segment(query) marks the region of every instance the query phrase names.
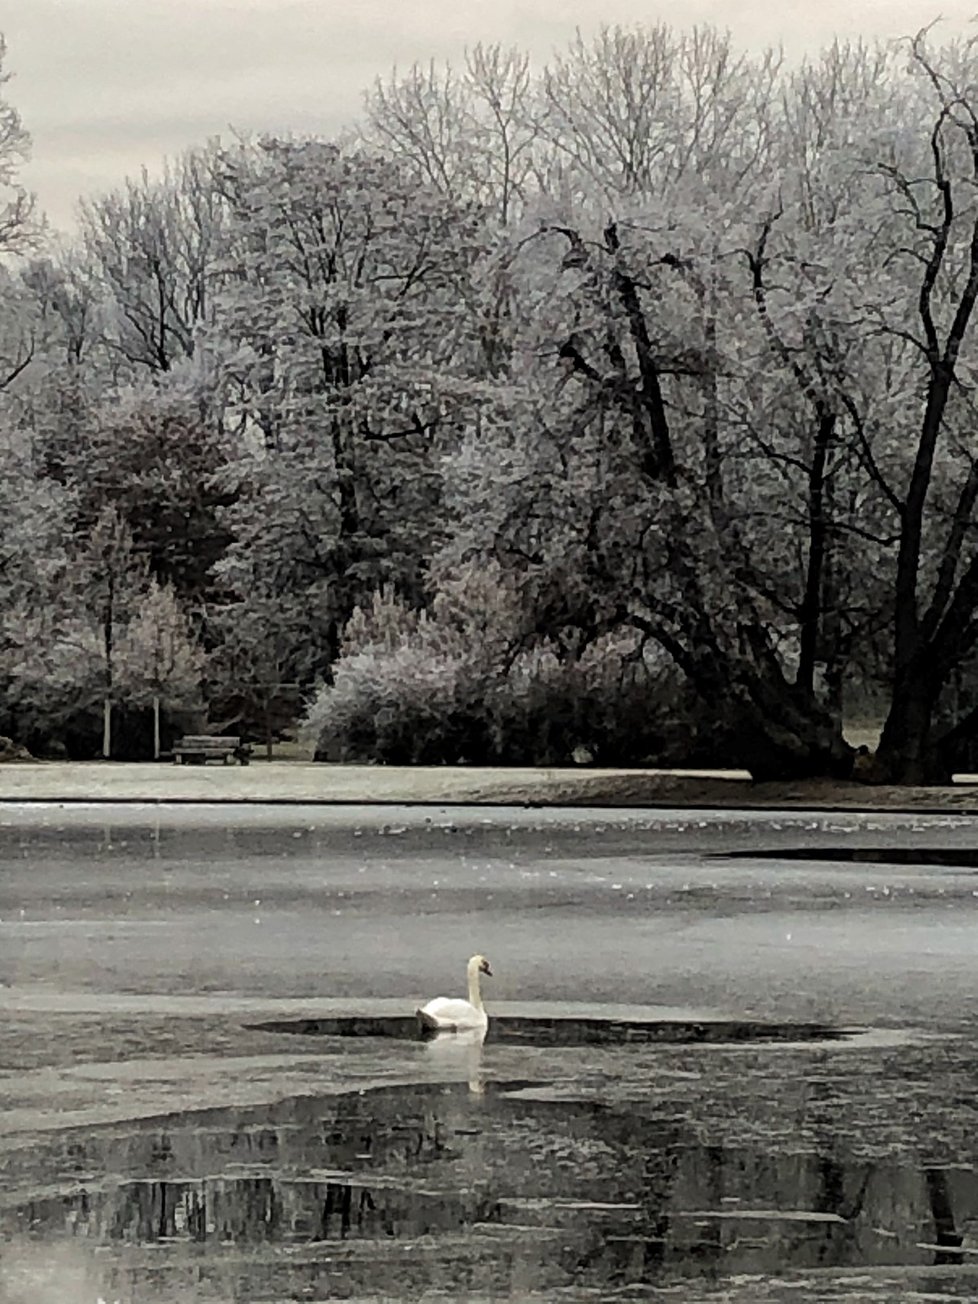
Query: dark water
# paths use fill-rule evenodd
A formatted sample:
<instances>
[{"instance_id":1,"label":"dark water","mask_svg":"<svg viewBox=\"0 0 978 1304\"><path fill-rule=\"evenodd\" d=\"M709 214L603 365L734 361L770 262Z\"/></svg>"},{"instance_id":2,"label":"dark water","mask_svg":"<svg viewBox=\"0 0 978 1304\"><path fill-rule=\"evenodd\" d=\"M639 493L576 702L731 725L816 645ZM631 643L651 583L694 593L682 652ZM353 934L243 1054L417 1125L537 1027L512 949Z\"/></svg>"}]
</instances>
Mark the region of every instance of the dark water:
<instances>
[{"instance_id":1,"label":"dark water","mask_svg":"<svg viewBox=\"0 0 978 1304\"><path fill-rule=\"evenodd\" d=\"M327 1098L298 1098L260 1109L206 1111L60 1138L47 1189L0 1209L0 1230L11 1244L35 1241L115 1247L108 1285L119 1299L278 1299L376 1297L408 1300L430 1290L509 1297L581 1288L605 1298L626 1288L655 1288L749 1274L894 1265L948 1267L968 1262L978 1215L978 1174L969 1169L859 1162L837 1153L777 1153L701 1144L682 1118L660 1115L652 1101L628 1110L559 1097L559 1084L480 1083L445 1086L398 1085Z\"/></svg>"},{"instance_id":2,"label":"dark water","mask_svg":"<svg viewBox=\"0 0 978 1304\"><path fill-rule=\"evenodd\" d=\"M568 1017L492 1017L486 1041L495 1044L578 1047L641 1044L727 1044L840 1040L856 1030L841 1030L822 1023L763 1023L745 1020L685 1020L647 1021ZM435 1035L420 1027L417 1018L410 1016L312 1018L252 1024L256 1031L323 1037L378 1037L399 1040L434 1040Z\"/></svg>"},{"instance_id":3,"label":"dark water","mask_svg":"<svg viewBox=\"0 0 978 1304\"><path fill-rule=\"evenodd\" d=\"M978 871L978 848L874 847L839 846L831 848L791 847L780 849L740 850L712 854L714 859L731 860L741 859L820 863L831 862L901 866L940 866L952 868L972 868Z\"/></svg>"}]
</instances>

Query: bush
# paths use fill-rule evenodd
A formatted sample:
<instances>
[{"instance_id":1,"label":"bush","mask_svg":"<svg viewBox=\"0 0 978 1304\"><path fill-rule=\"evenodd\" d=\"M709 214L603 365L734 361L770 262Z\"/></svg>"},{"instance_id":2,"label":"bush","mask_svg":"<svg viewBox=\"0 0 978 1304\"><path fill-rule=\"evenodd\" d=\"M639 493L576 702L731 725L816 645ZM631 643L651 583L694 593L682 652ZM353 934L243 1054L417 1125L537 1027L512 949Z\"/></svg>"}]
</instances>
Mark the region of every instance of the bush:
<instances>
[{"instance_id":1,"label":"bush","mask_svg":"<svg viewBox=\"0 0 978 1304\"><path fill-rule=\"evenodd\" d=\"M377 760L397 764L432 764L460 758L455 754L462 739L470 735L475 722L466 718L463 706L465 667L461 659L437 654L426 646L403 644L393 648L371 647L339 660L332 685L320 691L309 709L306 724L316 737L316 757L322 760Z\"/></svg>"},{"instance_id":2,"label":"bush","mask_svg":"<svg viewBox=\"0 0 978 1304\"><path fill-rule=\"evenodd\" d=\"M0 762L23 760L31 760L31 754L27 748L15 742L10 738L0 735Z\"/></svg>"},{"instance_id":3,"label":"bush","mask_svg":"<svg viewBox=\"0 0 978 1304\"><path fill-rule=\"evenodd\" d=\"M568 764L585 754L601 764L677 763L688 758L696 738L688 697L670 663L640 650L632 634L607 635L574 655L546 640L525 648L513 647L519 637L507 595L482 571L477 582L481 602L473 612L470 591L441 594L430 615L412 612L390 593L376 594L369 607L353 615L332 683L320 689L306 713L305 728L314 740L317 760L378 761L395 764ZM486 613L495 610L500 618L493 625Z\"/></svg>"}]
</instances>

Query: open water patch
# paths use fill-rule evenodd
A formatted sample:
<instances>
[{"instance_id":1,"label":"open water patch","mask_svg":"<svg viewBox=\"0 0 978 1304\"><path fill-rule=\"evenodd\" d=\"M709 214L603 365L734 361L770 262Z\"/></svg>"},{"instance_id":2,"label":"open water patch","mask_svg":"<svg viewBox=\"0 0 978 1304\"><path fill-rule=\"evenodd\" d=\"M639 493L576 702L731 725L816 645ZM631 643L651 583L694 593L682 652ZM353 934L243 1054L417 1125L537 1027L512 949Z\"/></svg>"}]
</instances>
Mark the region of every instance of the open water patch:
<instances>
[{"instance_id":1,"label":"open water patch","mask_svg":"<svg viewBox=\"0 0 978 1304\"><path fill-rule=\"evenodd\" d=\"M571 1047L664 1044L717 1044L822 1042L844 1040L856 1034L859 1030L843 1029L820 1023L763 1023L746 1020L637 1020L612 1018L492 1016L485 1041L497 1044L515 1044L539 1047ZM309 1018L260 1022L249 1026L257 1031L312 1037L358 1038L386 1038L404 1041L429 1041L439 1035L421 1027L416 1017L392 1015Z\"/></svg>"},{"instance_id":2,"label":"open water patch","mask_svg":"<svg viewBox=\"0 0 978 1304\"><path fill-rule=\"evenodd\" d=\"M301 1097L262 1108L208 1110L76 1134L53 1143L44 1183L27 1192L8 1186L0 1199L0 1232L8 1265L25 1246L90 1250L112 1299L141 1302L159 1298L256 1300L369 1296L408 1299L439 1290L458 1297L515 1298L581 1288L607 1299L628 1288L672 1288L688 1300L726 1278L831 1269L956 1268L965 1271L978 1255L978 1174L973 1169L867 1161L836 1153L766 1153L764 1149L703 1144L682 1117L668 1117L651 1101L632 1108L548 1095L546 1084L395 1085L321 1098Z\"/></svg>"},{"instance_id":3,"label":"open water patch","mask_svg":"<svg viewBox=\"0 0 978 1304\"><path fill-rule=\"evenodd\" d=\"M736 860L772 860L790 862L831 862L869 864L885 866L932 866L978 870L978 848L870 847L828 846L769 849L738 850L711 853L711 859Z\"/></svg>"}]
</instances>

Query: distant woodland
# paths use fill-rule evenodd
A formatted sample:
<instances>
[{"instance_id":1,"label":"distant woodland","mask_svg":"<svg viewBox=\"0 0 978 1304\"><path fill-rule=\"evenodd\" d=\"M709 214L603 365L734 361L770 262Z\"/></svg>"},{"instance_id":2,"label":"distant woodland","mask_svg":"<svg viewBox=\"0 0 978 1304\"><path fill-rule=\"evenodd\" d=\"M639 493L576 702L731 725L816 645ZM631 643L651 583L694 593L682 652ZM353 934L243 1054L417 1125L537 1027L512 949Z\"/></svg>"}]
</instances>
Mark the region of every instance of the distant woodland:
<instances>
[{"instance_id":1,"label":"distant woodland","mask_svg":"<svg viewBox=\"0 0 978 1304\"><path fill-rule=\"evenodd\" d=\"M850 775L855 761L842 722L870 714L884 722L876 755L858 758L861 776L887 782L941 781L966 756L978 730L978 323L978 43L944 41L938 28L892 45L833 45L799 65L741 51L725 34L654 26L580 37L540 68L518 50L476 46L458 67L418 66L368 90L359 127L340 140L265 137L208 143L110 193L82 201L71 237L53 233L19 182L30 142L8 82L0 93L0 732L39 756L151 756L154 706L166 741L185 731L225 731L258 740L306 729L322 758L417 763L721 763L745 765L758 777Z\"/></svg>"}]
</instances>

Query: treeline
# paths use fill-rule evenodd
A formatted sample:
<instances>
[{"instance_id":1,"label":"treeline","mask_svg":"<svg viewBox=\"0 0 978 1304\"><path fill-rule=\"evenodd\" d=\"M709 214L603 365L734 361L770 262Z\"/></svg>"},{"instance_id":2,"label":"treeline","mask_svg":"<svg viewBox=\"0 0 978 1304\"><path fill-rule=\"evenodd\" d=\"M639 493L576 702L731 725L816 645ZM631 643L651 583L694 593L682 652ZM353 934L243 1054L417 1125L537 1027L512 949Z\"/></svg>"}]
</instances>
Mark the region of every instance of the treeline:
<instances>
[{"instance_id":1,"label":"treeline","mask_svg":"<svg viewBox=\"0 0 978 1304\"><path fill-rule=\"evenodd\" d=\"M211 144L82 206L70 241L45 233L16 179L27 138L12 105L0 106L1 239L5 250L0 328L0 730L41 754L146 754L154 709L167 736L207 724L260 735L305 719L324 757L410 761L727 760L762 776L850 773L842 714L872 699L886 718L872 776L892 781L939 780L959 761L978 726L968 699L978 627L978 460L974 307L978 292L978 45L924 35L890 46L834 45L798 68L742 53L721 33L655 27L583 36L539 71L519 51L476 47L460 69L420 67L371 89L357 136L337 141L268 138Z\"/></svg>"}]
</instances>

